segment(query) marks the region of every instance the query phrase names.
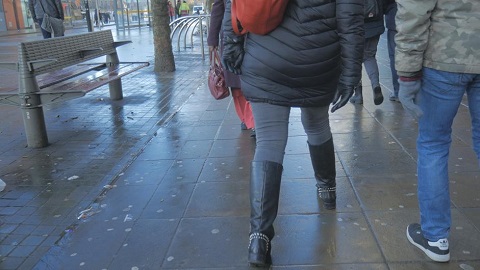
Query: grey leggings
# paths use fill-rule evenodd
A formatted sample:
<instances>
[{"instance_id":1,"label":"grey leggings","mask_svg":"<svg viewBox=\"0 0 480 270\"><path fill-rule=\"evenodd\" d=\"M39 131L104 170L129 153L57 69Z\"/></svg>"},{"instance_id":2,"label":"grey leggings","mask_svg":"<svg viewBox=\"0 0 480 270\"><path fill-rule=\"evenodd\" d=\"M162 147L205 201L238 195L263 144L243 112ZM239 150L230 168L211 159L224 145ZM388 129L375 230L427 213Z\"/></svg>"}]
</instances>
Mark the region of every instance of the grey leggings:
<instances>
[{"instance_id":1,"label":"grey leggings","mask_svg":"<svg viewBox=\"0 0 480 270\"><path fill-rule=\"evenodd\" d=\"M283 160L288 136L289 117L291 108L289 107L274 105L266 103L252 103L251 104L255 122L256 140L256 149L253 161L270 161L283 164ZM301 108L301 121L307 136L308 143L312 145L320 145L329 140L332 136L329 124L328 106L316 107Z\"/></svg>"}]
</instances>

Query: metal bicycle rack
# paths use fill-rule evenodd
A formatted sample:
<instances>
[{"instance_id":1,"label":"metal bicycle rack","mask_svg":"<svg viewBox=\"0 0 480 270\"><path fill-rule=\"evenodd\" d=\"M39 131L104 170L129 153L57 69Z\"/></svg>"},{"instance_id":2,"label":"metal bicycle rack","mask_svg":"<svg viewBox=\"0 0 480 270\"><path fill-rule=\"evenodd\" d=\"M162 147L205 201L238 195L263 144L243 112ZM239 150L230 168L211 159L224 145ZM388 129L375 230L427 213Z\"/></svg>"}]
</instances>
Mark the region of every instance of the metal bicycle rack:
<instances>
[{"instance_id":1,"label":"metal bicycle rack","mask_svg":"<svg viewBox=\"0 0 480 270\"><path fill-rule=\"evenodd\" d=\"M181 51L181 44L183 41L183 50L186 50L188 48L194 48L195 44L199 43L202 56L203 59L205 59L205 54L206 40L203 35L208 35L208 31L210 23L210 14L200 15L187 16L181 17L175 20L170 23L171 31L170 37L172 42L176 41L176 47L177 51ZM197 32L200 40L195 38ZM189 39L189 47L187 44Z\"/></svg>"}]
</instances>

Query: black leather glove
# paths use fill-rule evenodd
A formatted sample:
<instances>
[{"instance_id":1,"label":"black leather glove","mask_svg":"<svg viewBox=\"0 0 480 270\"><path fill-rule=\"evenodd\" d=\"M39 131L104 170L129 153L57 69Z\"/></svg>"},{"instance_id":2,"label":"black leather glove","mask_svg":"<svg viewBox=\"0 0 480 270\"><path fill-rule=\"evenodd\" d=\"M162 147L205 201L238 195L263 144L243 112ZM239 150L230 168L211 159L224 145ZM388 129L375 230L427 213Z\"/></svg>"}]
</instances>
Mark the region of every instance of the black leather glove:
<instances>
[{"instance_id":1,"label":"black leather glove","mask_svg":"<svg viewBox=\"0 0 480 270\"><path fill-rule=\"evenodd\" d=\"M244 53L244 37L235 35L232 33L224 33L223 42L222 63L225 69L237 75L241 75L241 65L243 61Z\"/></svg>"},{"instance_id":2,"label":"black leather glove","mask_svg":"<svg viewBox=\"0 0 480 270\"><path fill-rule=\"evenodd\" d=\"M354 93L355 86L348 86L341 83L339 83L333 100L332 102L333 106L331 110L332 113L347 104L347 103Z\"/></svg>"}]
</instances>

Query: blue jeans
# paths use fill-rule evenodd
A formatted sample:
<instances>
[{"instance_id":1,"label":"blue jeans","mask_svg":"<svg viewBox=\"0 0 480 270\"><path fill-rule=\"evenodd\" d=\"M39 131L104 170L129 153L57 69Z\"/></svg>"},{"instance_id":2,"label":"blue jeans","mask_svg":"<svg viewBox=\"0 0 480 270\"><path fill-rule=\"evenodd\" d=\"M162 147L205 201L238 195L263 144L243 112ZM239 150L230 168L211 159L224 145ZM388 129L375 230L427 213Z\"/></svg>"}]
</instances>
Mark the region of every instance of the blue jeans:
<instances>
[{"instance_id":1,"label":"blue jeans","mask_svg":"<svg viewBox=\"0 0 480 270\"><path fill-rule=\"evenodd\" d=\"M396 45L395 40L394 38L397 32L398 31L392 30L387 30L387 45L390 63L390 67L391 73L394 92L394 96L398 97L399 88L398 77L397 72L395 66L395 49Z\"/></svg>"},{"instance_id":2,"label":"blue jeans","mask_svg":"<svg viewBox=\"0 0 480 270\"><path fill-rule=\"evenodd\" d=\"M425 114L419 120L419 129L417 143L418 161L417 165L418 175L418 196L421 220L421 225L424 237L431 241L436 241L443 238L448 238L451 222L449 186L448 167L449 150L451 143L452 124L465 92L468 97L469 108L472 120L473 146L478 158L480 159L480 74L473 74L455 73L440 71L429 68L424 68L419 105Z\"/></svg>"}]
</instances>

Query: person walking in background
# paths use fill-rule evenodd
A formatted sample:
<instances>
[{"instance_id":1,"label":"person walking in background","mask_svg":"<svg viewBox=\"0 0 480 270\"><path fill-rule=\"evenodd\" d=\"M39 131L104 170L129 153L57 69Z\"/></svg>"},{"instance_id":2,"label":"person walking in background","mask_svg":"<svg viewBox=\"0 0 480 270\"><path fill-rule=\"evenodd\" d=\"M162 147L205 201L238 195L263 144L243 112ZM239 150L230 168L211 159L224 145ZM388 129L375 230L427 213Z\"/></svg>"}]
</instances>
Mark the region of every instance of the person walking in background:
<instances>
[{"instance_id":1,"label":"person walking in background","mask_svg":"<svg viewBox=\"0 0 480 270\"><path fill-rule=\"evenodd\" d=\"M171 21L175 20L175 13L174 8L171 2L172 1L168 1L168 13L170 18L170 22L173 22Z\"/></svg>"},{"instance_id":2,"label":"person walking in background","mask_svg":"<svg viewBox=\"0 0 480 270\"><path fill-rule=\"evenodd\" d=\"M389 98L390 101L399 101L398 94L399 90L398 77L397 72L395 68L395 36L397 32L395 22L395 17L397 10L397 5L395 0L387 0L386 6L385 17L385 25L387 29L387 46L390 63L391 77L392 75L393 92L390 93Z\"/></svg>"},{"instance_id":3,"label":"person walking in background","mask_svg":"<svg viewBox=\"0 0 480 270\"><path fill-rule=\"evenodd\" d=\"M110 13L111 12L106 12L104 13L103 14L104 24L109 24L110 22L110 16L111 18Z\"/></svg>"},{"instance_id":4,"label":"person walking in background","mask_svg":"<svg viewBox=\"0 0 480 270\"><path fill-rule=\"evenodd\" d=\"M59 36L63 36L65 30L63 26L64 14L62 5L61 0L29 0L29 9L34 20L37 23L41 26L41 31L44 39L51 38L53 33L55 37ZM50 17L55 18L62 20L61 25L58 25L52 22L51 27L44 29L41 25L45 25L44 18L44 14L46 14Z\"/></svg>"},{"instance_id":5,"label":"person walking in background","mask_svg":"<svg viewBox=\"0 0 480 270\"><path fill-rule=\"evenodd\" d=\"M99 26L99 10L98 12L96 8L94 11L94 24L95 26Z\"/></svg>"},{"instance_id":6,"label":"person walking in background","mask_svg":"<svg viewBox=\"0 0 480 270\"><path fill-rule=\"evenodd\" d=\"M446 262L450 260L449 235L451 224L448 163L452 131L452 124L465 93L468 98L468 107L472 121L473 148L480 161L480 11L480 6L476 0L460 0L456 1L440 0L428 0L418 1L407 0L398 2L398 9L396 17L397 28L395 58L396 69L399 76L399 98L404 108L418 118L417 158L418 196L420 215L420 223L413 223L407 226L407 239L435 262Z\"/></svg>"},{"instance_id":7,"label":"person walking in background","mask_svg":"<svg viewBox=\"0 0 480 270\"><path fill-rule=\"evenodd\" d=\"M180 18L180 14L179 9L181 4L181 0L177 0L175 7L176 18Z\"/></svg>"},{"instance_id":8,"label":"person walking in background","mask_svg":"<svg viewBox=\"0 0 480 270\"><path fill-rule=\"evenodd\" d=\"M378 64L376 59L377 47L380 39L380 35L385 31L384 22L384 0L366 0L365 5L373 4L377 6L378 13L376 14L365 15L364 28L365 26L365 41L363 57L363 63L371 84L373 91L374 105L380 105L384 99L380 85ZM356 104L363 104L363 91L362 82L360 82L357 88L356 87L354 96L350 100L350 102Z\"/></svg>"},{"instance_id":9,"label":"person walking in background","mask_svg":"<svg viewBox=\"0 0 480 270\"><path fill-rule=\"evenodd\" d=\"M179 11L180 17L186 16L190 15L189 14L190 9L188 4L187 4L185 0L181 3L181 4L179 8Z\"/></svg>"},{"instance_id":10,"label":"person walking in background","mask_svg":"<svg viewBox=\"0 0 480 270\"><path fill-rule=\"evenodd\" d=\"M225 77L227 86L230 87L236 112L241 122L241 130L251 130L251 136L255 138L254 120L252 110L249 102L245 98L241 90L240 77L232 73L225 69ZM215 0L212 6L210 20L210 26L208 34L207 41L211 54L213 50L217 50L220 43L219 40L224 38L221 32L221 28L225 9L225 0ZM223 46L220 46L220 55L222 54Z\"/></svg>"},{"instance_id":11,"label":"person walking in background","mask_svg":"<svg viewBox=\"0 0 480 270\"><path fill-rule=\"evenodd\" d=\"M289 118L291 107L299 107L301 111L301 121L307 135L307 141L316 180L316 191L325 209L336 209L336 175L334 145L329 123L329 105L334 104L330 112L334 112L346 104L360 80L364 39L363 0L338 0L334 2L321 0L290 0L285 12L283 22L273 31L265 35L247 34L248 38L235 35L232 29L231 14L231 0L227 0L223 23L224 44L223 57L224 66L230 71L241 75L242 90L246 98L251 104L254 116L257 140L255 152L251 165L250 188L250 228L248 254L248 262L253 266L265 266L271 264L271 241L275 234L273 224L277 215L284 156L288 137Z\"/></svg>"}]
</instances>

